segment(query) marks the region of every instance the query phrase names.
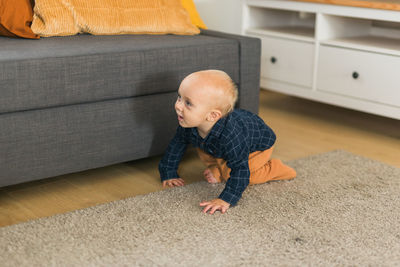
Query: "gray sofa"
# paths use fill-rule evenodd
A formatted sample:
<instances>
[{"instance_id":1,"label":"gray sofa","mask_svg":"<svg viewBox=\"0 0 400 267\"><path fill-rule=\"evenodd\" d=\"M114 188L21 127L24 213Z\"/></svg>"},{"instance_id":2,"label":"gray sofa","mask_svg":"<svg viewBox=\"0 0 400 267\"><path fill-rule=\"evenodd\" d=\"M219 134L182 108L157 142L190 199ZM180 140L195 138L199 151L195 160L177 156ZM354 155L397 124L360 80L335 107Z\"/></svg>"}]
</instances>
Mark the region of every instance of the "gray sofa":
<instances>
[{"instance_id":1,"label":"gray sofa","mask_svg":"<svg viewBox=\"0 0 400 267\"><path fill-rule=\"evenodd\" d=\"M0 187L85 170L156 155L163 153L177 126L177 121L173 106L176 98L176 92L181 80L191 72L204 69L220 69L226 71L238 85L240 93L238 107L258 112L259 84L260 40L252 38L206 30L196 36L164 35L160 36L144 35L102 36L82 35L67 37L57 37L32 40L0 37Z\"/></svg>"}]
</instances>

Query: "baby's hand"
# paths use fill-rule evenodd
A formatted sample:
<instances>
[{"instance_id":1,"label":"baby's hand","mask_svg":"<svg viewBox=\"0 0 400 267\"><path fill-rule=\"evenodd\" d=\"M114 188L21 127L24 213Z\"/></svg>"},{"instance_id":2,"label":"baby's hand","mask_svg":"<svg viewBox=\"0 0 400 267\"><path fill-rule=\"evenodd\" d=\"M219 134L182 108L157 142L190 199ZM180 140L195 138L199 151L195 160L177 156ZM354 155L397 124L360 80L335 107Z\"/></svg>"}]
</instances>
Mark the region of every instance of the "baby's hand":
<instances>
[{"instance_id":1,"label":"baby's hand","mask_svg":"<svg viewBox=\"0 0 400 267\"><path fill-rule=\"evenodd\" d=\"M206 213L210 210L209 214L214 214L215 211L219 210L223 213L225 213L230 206L230 204L221 199L218 198L210 201L205 201L200 203L200 206L207 206L203 209L203 213Z\"/></svg>"},{"instance_id":2,"label":"baby's hand","mask_svg":"<svg viewBox=\"0 0 400 267\"><path fill-rule=\"evenodd\" d=\"M163 181L163 187L168 187L183 186L184 184L184 180L181 178L172 178L174 179L170 179Z\"/></svg>"}]
</instances>

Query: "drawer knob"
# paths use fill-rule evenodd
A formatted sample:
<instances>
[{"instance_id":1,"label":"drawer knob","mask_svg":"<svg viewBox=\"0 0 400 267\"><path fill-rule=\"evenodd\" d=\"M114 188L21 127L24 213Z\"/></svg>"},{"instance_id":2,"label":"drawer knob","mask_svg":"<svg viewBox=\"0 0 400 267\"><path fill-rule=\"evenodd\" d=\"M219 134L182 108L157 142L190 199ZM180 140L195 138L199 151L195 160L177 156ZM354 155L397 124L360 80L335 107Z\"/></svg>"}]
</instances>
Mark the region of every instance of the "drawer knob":
<instances>
[{"instance_id":1,"label":"drawer knob","mask_svg":"<svg viewBox=\"0 0 400 267\"><path fill-rule=\"evenodd\" d=\"M357 72L353 72L352 75L353 78L356 79L359 77L359 73Z\"/></svg>"},{"instance_id":2,"label":"drawer knob","mask_svg":"<svg viewBox=\"0 0 400 267\"><path fill-rule=\"evenodd\" d=\"M275 57L271 57L270 59L271 63L274 63L272 64L276 63L277 59Z\"/></svg>"}]
</instances>

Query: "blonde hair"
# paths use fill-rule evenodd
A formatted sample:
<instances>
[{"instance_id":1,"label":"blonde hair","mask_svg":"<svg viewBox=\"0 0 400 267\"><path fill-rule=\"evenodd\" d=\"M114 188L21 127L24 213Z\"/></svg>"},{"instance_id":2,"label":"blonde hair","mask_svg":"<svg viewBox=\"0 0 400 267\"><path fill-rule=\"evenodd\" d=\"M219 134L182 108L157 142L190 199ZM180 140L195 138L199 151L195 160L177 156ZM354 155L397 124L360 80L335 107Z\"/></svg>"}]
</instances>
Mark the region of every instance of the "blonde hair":
<instances>
[{"instance_id":1,"label":"blonde hair","mask_svg":"<svg viewBox=\"0 0 400 267\"><path fill-rule=\"evenodd\" d=\"M238 97L238 89L236 85L230 77L230 76L225 73L229 79L229 96L228 103L227 107L223 111L223 115L224 115L228 114L234 110Z\"/></svg>"},{"instance_id":2,"label":"blonde hair","mask_svg":"<svg viewBox=\"0 0 400 267\"><path fill-rule=\"evenodd\" d=\"M231 78L226 72L219 70L210 69L196 72L189 75L188 77L192 77L201 78L203 85L207 87L212 88L217 96L217 106L221 111L223 116L227 115L234 110L238 97L238 90L236 85Z\"/></svg>"}]
</instances>

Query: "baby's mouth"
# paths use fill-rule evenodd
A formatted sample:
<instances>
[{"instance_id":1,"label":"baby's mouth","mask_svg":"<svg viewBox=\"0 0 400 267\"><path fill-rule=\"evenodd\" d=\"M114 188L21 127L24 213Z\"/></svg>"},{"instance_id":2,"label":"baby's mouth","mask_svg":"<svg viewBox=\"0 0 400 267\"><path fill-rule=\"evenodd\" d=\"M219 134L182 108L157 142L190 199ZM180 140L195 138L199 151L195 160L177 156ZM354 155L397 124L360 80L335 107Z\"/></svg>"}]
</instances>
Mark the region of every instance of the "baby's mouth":
<instances>
[{"instance_id":1,"label":"baby's mouth","mask_svg":"<svg viewBox=\"0 0 400 267\"><path fill-rule=\"evenodd\" d=\"M178 121L183 121L183 116L178 115Z\"/></svg>"}]
</instances>

